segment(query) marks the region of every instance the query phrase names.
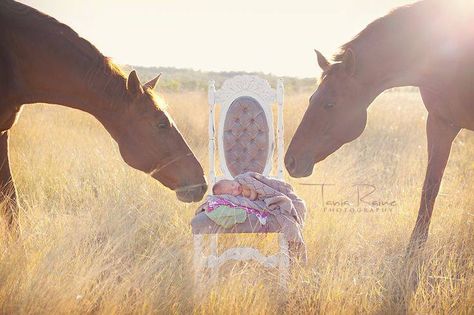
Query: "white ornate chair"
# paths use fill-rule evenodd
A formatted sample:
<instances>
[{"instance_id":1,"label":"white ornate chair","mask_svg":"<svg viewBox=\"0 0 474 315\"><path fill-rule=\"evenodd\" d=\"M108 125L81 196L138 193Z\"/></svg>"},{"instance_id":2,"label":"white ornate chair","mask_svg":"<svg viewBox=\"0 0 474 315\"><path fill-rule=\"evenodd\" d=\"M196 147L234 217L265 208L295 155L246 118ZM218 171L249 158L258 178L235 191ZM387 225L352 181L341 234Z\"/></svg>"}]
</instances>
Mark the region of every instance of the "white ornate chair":
<instances>
[{"instance_id":1,"label":"white ornate chair","mask_svg":"<svg viewBox=\"0 0 474 315\"><path fill-rule=\"evenodd\" d=\"M214 81L210 81L208 90L209 110L209 157L210 161L209 178L210 188L217 181L224 178L230 179L239 174L249 171L255 171L271 177L271 171L273 163L276 139L277 169L275 178L283 179L283 99L284 91L282 79L278 81L276 90L271 87L267 81L256 76L240 75L225 81L219 90L215 90ZM246 221L228 229L218 226L207 217L205 213L201 212L195 216L191 223L194 237L194 258L195 280L198 285L205 267L211 269L211 281L216 282L219 269L227 260L254 260L268 267L279 268L279 282L282 287L286 287L287 280L289 273L289 256L288 243L279 226L262 225L255 216L249 214ZM264 256L259 250L250 247L230 248L219 255L218 250L218 234L225 233L278 233L279 247L279 253L271 256ZM218 160L222 176L216 176L215 153L215 112L217 103L221 105L217 137ZM272 107L276 103L278 107L278 117L276 137L275 137ZM210 256L205 256L203 252L206 234L209 240Z\"/></svg>"}]
</instances>

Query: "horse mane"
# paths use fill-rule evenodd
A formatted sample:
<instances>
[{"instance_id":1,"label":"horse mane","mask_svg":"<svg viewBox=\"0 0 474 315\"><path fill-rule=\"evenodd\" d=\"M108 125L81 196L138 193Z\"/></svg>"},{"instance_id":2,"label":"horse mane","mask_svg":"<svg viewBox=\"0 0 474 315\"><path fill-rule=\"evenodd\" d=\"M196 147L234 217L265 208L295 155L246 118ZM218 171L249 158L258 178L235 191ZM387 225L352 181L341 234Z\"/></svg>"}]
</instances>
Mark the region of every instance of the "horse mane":
<instances>
[{"instance_id":1,"label":"horse mane","mask_svg":"<svg viewBox=\"0 0 474 315\"><path fill-rule=\"evenodd\" d=\"M342 62L345 54L347 50L355 46L360 42L372 37L378 34L387 34L394 31L393 30L394 27L400 25L411 18L411 14L414 8L415 9L421 8L421 4L429 1L424 0L420 2L399 7L393 10L386 15L379 18L375 20L369 24L359 33L351 40L340 47L339 51L332 57L335 62Z\"/></svg>"},{"instance_id":2,"label":"horse mane","mask_svg":"<svg viewBox=\"0 0 474 315\"><path fill-rule=\"evenodd\" d=\"M18 28L30 32L36 33L41 40L49 42L56 46L61 45L60 49L67 55L77 55L78 51L81 55L78 66L82 68L85 72L84 80L86 80L90 89L98 88L97 83L102 77L106 77L104 82L105 86L102 90L110 97L110 106L115 107L116 99L127 95L127 77L123 71L109 57L105 57L95 46L85 39L81 37L71 28L52 17L24 4L11 0L0 0L0 27L3 19L10 22ZM161 110L166 110L166 103L152 91L146 90L145 93L154 100L155 105ZM61 39L60 43L57 38Z\"/></svg>"},{"instance_id":3,"label":"horse mane","mask_svg":"<svg viewBox=\"0 0 474 315\"><path fill-rule=\"evenodd\" d=\"M123 96L126 90L126 77L124 73L109 57L105 57L93 44L81 37L71 28L52 17L24 4L9 0L4 0L0 2L0 17L5 21L14 25L17 29L34 34L33 38L39 38L44 42L50 43L52 49L56 49L61 51L63 55L76 59L76 66L80 67L85 73L84 80L87 80L90 88L98 88L94 85L99 81L101 77L106 77L104 92L111 97L111 104L115 103L113 99ZM78 52L82 58L77 58Z\"/></svg>"},{"instance_id":4,"label":"horse mane","mask_svg":"<svg viewBox=\"0 0 474 315\"><path fill-rule=\"evenodd\" d=\"M18 26L24 29L27 29L33 32L45 32L42 34L49 34L57 36L60 36L75 49L78 49L91 59L100 60L107 64L111 62L104 56L103 56L97 48L89 42L81 37L71 28L52 17L24 4L8 0L0 2L0 7L5 17L14 16L13 22Z\"/></svg>"}]
</instances>

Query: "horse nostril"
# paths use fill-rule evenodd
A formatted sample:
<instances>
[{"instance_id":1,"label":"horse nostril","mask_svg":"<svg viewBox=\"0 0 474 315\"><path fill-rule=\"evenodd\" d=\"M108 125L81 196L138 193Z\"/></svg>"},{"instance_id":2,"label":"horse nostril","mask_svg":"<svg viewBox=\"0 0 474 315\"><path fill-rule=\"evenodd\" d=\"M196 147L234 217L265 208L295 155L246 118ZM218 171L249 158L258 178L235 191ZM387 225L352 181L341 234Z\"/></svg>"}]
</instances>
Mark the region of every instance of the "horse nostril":
<instances>
[{"instance_id":1,"label":"horse nostril","mask_svg":"<svg viewBox=\"0 0 474 315\"><path fill-rule=\"evenodd\" d=\"M296 166L296 162L293 156L286 156L285 159L285 165L288 171L291 173L295 170Z\"/></svg>"}]
</instances>

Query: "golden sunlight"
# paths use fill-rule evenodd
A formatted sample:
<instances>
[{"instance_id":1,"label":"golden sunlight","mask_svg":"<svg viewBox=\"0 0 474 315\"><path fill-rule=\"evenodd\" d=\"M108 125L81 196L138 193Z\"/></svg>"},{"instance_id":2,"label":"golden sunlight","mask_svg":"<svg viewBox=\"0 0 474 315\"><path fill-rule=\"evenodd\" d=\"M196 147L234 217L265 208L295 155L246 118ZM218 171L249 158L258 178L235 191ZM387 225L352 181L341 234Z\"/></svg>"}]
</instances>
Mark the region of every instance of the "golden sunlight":
<instances>
[{"instance_id":1,"label":"golden sunlight","mask_svg":"<svg viewBox=\"0 0 474 315\"><path fill-rule=\"evenodd\" d=\"M420 0L367 0L0 0L0 235L0 314L203 314L474 314L474 0ZM233 180L216 189L214 183L223 178ZM326 71L319 85L320 68Z\"/></svg>"},{"instance_id":2,"label":"golden sunlight","mask_svg":"<svg viewBox=\"0 0 474 315\"><path fill-rule=\"evenodd\" d=\"M168 66L206 70L223 71L237 70L270 72L280 75L289 75L301 77L316 77L319 70L315 67L313 49L317 48L327 55L335 53L340 45L353 37L357 32L374 19L389 12L392 8L410 3L414 0L349 0L327 1L298 0L294 1L272 0L245 0L234 2L214 0L192 1L181 0L171 1L139 0L135 1L95 0L19 0L51 15L73 27L80 35L88 39L107 55L122 64ZM293 61L285 62L289 57Z\"/></svg>"}]
</instances>

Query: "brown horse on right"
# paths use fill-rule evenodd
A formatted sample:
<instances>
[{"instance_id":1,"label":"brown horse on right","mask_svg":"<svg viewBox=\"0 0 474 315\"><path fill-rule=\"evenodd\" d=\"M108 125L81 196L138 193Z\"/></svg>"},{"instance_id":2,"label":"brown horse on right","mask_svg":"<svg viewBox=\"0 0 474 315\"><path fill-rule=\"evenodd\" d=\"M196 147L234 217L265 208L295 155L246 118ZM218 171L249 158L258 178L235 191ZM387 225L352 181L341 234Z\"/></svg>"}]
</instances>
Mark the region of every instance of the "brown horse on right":
<instances>
[{"instance_id":1,"label":"brown horse on right","mask_svg":"<svg viewBox=\"0 0 474 315\"><path fill-rule=\"evenodd\" d=\"M402 86L416 86L420 88L421 95L429 114L427 119L428 163L416 225L411 236L409 249L419 248L426 242L433 208L454 139L462 128L474 130L474 25L474 4L465 0L424 0L408 6L399 8L369 25L351 41L344 45L341 52L335 56L336 63L331 64L317 51L318 62L323 71L322 81L315 93L311 96L309 106L291 142L285 157L286 167L292 177L305 177L311 175L314 164L324 159L343 145L359 137L366 125L367 107L385 89Z\"/></svg>"}]
</instances>

